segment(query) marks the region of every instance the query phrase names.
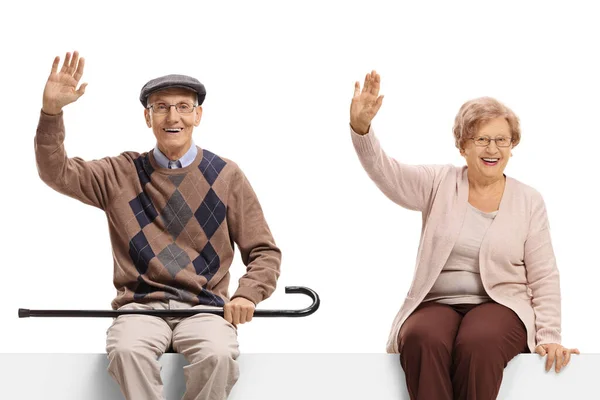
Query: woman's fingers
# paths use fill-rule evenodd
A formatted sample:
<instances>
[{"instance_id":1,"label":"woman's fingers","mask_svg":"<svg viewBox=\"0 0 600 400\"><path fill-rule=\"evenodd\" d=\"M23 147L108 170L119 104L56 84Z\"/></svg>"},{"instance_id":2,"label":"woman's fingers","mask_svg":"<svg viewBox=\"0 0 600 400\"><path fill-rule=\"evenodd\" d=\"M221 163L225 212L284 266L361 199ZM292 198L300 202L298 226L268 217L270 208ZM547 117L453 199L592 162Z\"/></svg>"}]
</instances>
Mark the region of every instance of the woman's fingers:
<instances>
[{"instance_id":1,"label":"woman's fingers","mask_svg":"<svg viewBox=\"0 0 600 400\"><path fill-rule=\"evenodd\" d=\"M546 354L546 350L544 346L542 345L538 345L535 350L537 354L541 356L545 356Z\"/></svg>"},{"instance_id":2,"label":"woman's fingers","mask_svg":"<svg viewBox=\"0 0 600 400\"><path fill-rule=\"evenodd\" d=\"M564 349L566 350L566 354L564 364L565 367L570 361L571 359L571 354L580 354L579 350L575 348L576 349Z\"/></svg>"},{"instance_id":3,"label":"woman's fingers","mask_svg":"<svg viewBox=\"0 0 600 400\"><path fill-rule=\"evenodd\" d=\"M379 91L380 87L380 78L379 73L378 75L374 69L371 73L371 80L370 93L375 96L378 96Z\"/></svg>"},{"instance_id":4,"label":"woman's fingers","mask_svg":"<svg viewBox=\"0 0 600 400\"><path fill-rule=\"evenodd\" d=\"M554 351L547 351L546 372L547 370L548 372L551 368L555 360L556 354L556 352Z\"/></svg>"},{"instance_id":5,"label":"woman's fingers","mask_svg":"<svg viewBox=\"0 0 600 400\"><path fill-rule=\"evenodd\" d=\"M352 96L356 98L360 95L360 85L358 81L356 81L355 84L354 92L354 96Z\"/></svg>"},{"instance_id":6,"label":"woman's fingers","mask_svg":"<svg viewBox=\"0 0 600 400\"><path fill-rule=\"evenodd\" d=\"M570 361L571 357L571 351L567 351L566 354L564 361L564 362L563 366L566 367Z\"/></svg>"},{"instance_id":7,"label":"woman's fingers","mask_svg":"<svg viewBox=\"0 0 600 400\"><path fill-rule=\"evenodd\" d=\"M559 372L564 365L565 353L566 349L562 348L564 347L559 346L556 350L555 353L556 357L555 362L555 372Z\"/></svg>"},{"instance_id":8,"label":"woman's fingers","mask_svg":"<svg viewBox=\"0 0 600 400\"><path fill-rule=\"evenodd\" d=\"M380 108L381 107L384 96L385 95L382 95L377 98L374 109L375 113L377 113Z\"/></svg>"}]
</instances>

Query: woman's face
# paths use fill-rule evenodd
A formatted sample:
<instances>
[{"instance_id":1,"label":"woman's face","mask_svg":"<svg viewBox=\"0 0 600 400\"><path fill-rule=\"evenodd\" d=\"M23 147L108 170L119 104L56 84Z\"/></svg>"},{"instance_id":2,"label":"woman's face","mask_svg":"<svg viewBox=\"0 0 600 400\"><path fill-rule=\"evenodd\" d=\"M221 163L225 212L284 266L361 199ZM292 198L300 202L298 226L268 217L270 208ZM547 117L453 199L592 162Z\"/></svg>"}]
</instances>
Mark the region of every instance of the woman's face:
<instances>
[{"instance_id":1,"label":"woman's face","mask_svg":"<svg viewBox=\"0 0 600 400\"><path fill-rule=\"evenodd\" d=\"M512 137L510 127L508 123L504 117L498 117L488 121L480 126L473 138L468 139L461 151L461 155L465 158L469 171L469 175L473 178L488 181L501 178L508 161L511 155L512 143ZM497 144L503 142L509 146L503 148ZM487 138L499 140L490 140L488 144L485 143Z\"/></svg>"}]
</instances>

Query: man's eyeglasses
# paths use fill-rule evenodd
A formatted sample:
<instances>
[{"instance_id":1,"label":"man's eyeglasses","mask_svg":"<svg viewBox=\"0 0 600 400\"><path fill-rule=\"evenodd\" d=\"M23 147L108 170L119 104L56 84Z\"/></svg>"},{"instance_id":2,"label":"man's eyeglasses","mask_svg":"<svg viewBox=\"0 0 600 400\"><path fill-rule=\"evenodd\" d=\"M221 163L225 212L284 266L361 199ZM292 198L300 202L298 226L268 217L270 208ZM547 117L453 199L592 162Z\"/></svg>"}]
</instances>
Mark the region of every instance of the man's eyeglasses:
<instances>
[{"instance_id":1,"label":"man's eyeglasses","mask_svg":"<svg viewBox=\"0 0 600 400\"><path fill-rule=\"evenodd\" d=\"M166 114L170 112L171 107L175 107L178 113L183 114L188 114L192 112L196 106L196 105L189 103L181 102L176 104L156 103L151 105L146 108L151 109L157 114Z\"/></svg>"},{"instance_id":2,"label":"man's eyeglasses","mask_svg":"<svg viewBox=\"0 0 600 400\"><path fill-rule=\"evenodd\" d=\"M474 141L475 145L479 147L485 147L489 145L491 141L495 142L496 146L501 147L509 147L512 143L512 138L500 136L495 138L491 138L487 136L477 136L469 139Z\"/></svg>"}]
</instances>

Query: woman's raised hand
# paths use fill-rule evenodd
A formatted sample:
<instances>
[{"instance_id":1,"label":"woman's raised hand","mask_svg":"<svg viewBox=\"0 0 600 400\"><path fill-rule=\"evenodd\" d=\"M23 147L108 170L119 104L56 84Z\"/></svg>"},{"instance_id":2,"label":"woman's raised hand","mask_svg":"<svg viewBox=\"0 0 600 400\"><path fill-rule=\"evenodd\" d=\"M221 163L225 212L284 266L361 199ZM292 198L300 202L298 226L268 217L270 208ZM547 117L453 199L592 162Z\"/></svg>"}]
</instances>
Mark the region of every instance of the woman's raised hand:
<instances>
[{"instance_id":1,"label":"woman's raised hand","mask_svg":"<svg viewBox=\"0 0 600 400\"><path fill-rule=\"evenodd\" d=\"M363 135L368 132L372 119L374 118L382 104L383 99L383 95L379 96L380 82L380 77L374 69L371 73L366 74L362 90L361 91L359 81L355 82L355 89L350 108L350 123L353 130L357 133Z\"/></svg>"}]
</instances>

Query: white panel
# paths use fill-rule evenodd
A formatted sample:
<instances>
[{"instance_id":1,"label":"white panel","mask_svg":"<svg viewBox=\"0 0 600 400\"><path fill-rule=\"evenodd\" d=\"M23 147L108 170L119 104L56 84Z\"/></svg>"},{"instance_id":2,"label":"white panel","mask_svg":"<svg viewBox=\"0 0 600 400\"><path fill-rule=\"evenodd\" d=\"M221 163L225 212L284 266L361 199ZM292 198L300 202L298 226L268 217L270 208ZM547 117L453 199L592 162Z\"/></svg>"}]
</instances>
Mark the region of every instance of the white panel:
<instances>
[{"instance_id":1,"label":"white panel","mask_svg":"<svg viewBox=\"0 0 600 400\"><path fill-rule=\"evenodd\" d=\"M381 400L408 400L403 373L397 356L384 354L243 354L239 357L241 376L232 393L229 400L281 400L331 399L358 400L374 399ZM123 400L116 384L106 372L107 362L106 354L0 354L0 399ZM586 354L574 357L569 366L558 374L544 371L542 359L536 355L520 355L510 362L506 370L498 399L516 400L537 398L552 399L575 398L579 400L588 399L597 399L597 381L600 370L600 354ZM166 354L160 359L167 400L180 399L185 389L182 368L187 362L179 354Z\"/></svg>"}]
</instances>

